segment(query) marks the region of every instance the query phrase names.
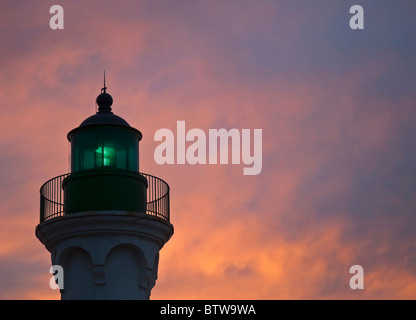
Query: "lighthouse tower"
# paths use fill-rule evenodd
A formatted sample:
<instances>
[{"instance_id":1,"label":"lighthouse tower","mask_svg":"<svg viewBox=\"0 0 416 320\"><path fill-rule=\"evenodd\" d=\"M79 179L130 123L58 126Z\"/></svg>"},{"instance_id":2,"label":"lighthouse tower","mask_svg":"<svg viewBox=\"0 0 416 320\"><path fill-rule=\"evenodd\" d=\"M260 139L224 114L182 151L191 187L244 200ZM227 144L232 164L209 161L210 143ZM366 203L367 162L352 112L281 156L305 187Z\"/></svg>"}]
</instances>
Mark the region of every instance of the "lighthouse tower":
<instances>
[{"instance_id":1,"label":"lighthouse tower","mask_svg":"<svg viewBox=\"0 0 416 320\"><path fill-rule=\"evenodd\" d=\"M62 299L148 299L157 278L159 255L160 250L173 234L173 227L169 219L169 185L157 177L139 172L139 145L142 135L140 131L132 127L123 119L112 112L113 98L107 93L104 79L104 87L96 100L98 107L97 113L84 120L78 127L69 132L67 137L71 147L71 172L55 177L44 183L40 190L40 222L36 229L36 236L51 254L53 265L62 266L63 282L59 284Z\"/></svg>"}]
</instances>

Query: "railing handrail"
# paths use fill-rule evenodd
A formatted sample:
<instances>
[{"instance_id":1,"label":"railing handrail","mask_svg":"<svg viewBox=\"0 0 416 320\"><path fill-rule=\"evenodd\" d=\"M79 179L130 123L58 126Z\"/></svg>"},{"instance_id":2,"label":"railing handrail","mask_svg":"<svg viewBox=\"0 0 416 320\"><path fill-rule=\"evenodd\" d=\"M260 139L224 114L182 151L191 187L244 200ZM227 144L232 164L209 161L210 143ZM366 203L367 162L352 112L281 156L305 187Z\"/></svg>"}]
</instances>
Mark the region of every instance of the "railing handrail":
<instances>
[{"instance_id":1,"label":"railing handrail","mask_svg":"<svg viewBox=\"0 0 416 320\"><path fill-rule=\"evenodd\" d=\"M66 214L64 210L64 192L62 186L62 181L72 174L70 173L66 173L50 179L43 184L40 189L40 222L57 217L63 216ZM164 180L152 175L144 173L134 172L138 175L144 176L148 180L146 214L160 218L168 222L170 221L170 208L169 199L170 187Z\"/></svg>"}]
</instances>

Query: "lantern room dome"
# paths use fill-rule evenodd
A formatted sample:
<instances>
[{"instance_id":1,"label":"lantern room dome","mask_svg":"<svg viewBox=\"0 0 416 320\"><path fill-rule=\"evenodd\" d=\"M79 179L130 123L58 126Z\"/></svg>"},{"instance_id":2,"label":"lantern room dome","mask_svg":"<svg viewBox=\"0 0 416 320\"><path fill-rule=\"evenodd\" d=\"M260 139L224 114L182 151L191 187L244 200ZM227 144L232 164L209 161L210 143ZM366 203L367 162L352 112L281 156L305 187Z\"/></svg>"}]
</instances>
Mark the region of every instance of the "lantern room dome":
<instances>
[{"instance_id":1,"label":"lantern room dome","mask_svg":"<svg viewBox=\"0 0 416 320\"><path fill-rule=\"evenodd\" d=\"M117 115L113 114L111 107L113 103L113 99L111 95L106 92L106 86L102 90L101 94L97 96L96 101L98 107L98 111L96 114L89 117L82 122L80 126L81 127L89 125L104 124L110 124L121 125L130 127L127 121Z\"/></svg>"},{"instance_id":2,"label":"lantern room dome","mask_svg":"<svg viewBox=\"0 0 416 320\"><path fill-rule=\"evenodd\" d=\"M119 116L113 113L111 107L113 100L110 94L106 93L106 87L101 89L101 94L99 94L96 100L98 107L98 111L93 115L87 118L76 128L70 131L67 136L68 140L71 142L73 136L81 132L94 131L100 131L102 127L118 127L122 130L127 130L140 141L142 137L142 135L140 131L130 126L128 122Z\"/></svg>"},{"instance_id":3,"label":"lantern room dome","mask_svg":"<svg viewBox=\"0 0 416 320\"><path fill-rule=\"evenodd\" d=\"M121 125L125 126L130 127L130 126L127 121L126 121L122 118L112 113L107 113L97 112L96 114L89 117L83 121L80 125L80 127L87 126L87 125L104 124L112 124Z\"/></svg>"}]
</instances>

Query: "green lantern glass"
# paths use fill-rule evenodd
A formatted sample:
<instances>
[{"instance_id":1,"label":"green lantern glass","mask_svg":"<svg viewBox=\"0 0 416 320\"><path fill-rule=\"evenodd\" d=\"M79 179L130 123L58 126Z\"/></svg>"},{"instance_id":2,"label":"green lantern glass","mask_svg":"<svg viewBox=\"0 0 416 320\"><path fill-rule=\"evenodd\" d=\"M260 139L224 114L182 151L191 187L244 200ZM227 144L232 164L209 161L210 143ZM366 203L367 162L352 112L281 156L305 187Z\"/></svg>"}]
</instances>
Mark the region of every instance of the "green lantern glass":
<instances>
[{"instance_id":1,"label":"green lantern glass","mask_svg":"<svg viewBox=\"0 0 416 320\"><path fill-rule=\"evenodd\" d=\"M70 213L92 211L121 211L146 212L147 182L146 178L139 174L139 142L142 136L140 131L131 127L126 123L113 123L108 119L120 122L118 117L112 114L98 114L94 116L94 122L83 125L69 132L68 139L71 144L71 174L63 183L66 200L65 212ZM102 121L104 116L107 121Z\"/></svg>"}]
</instances>

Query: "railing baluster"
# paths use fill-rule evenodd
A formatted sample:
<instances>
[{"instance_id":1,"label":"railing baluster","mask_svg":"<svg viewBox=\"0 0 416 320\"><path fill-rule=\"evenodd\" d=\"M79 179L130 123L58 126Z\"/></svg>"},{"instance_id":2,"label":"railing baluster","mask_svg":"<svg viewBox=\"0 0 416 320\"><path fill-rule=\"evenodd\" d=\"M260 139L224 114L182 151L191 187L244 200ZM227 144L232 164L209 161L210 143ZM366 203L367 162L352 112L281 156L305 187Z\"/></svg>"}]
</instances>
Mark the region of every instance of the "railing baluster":
<instances>
[{"instance_id":1,"label":"railing baluster","mask_svg":"<svg viewBox=\"0 0 416 320\"><path fill-rule=\"evenodd\" d=\"M55 190L56 180L54 180L52 185L51 186L52 199L56 199L56 195ZM54 201L52 203L52 209L54 215L56 212L56 205Z\"/></svg>"}]
</instances>

